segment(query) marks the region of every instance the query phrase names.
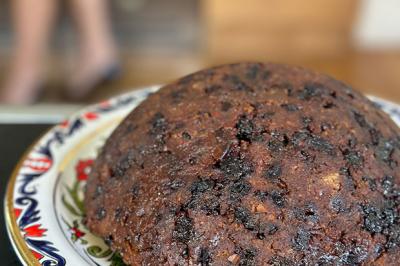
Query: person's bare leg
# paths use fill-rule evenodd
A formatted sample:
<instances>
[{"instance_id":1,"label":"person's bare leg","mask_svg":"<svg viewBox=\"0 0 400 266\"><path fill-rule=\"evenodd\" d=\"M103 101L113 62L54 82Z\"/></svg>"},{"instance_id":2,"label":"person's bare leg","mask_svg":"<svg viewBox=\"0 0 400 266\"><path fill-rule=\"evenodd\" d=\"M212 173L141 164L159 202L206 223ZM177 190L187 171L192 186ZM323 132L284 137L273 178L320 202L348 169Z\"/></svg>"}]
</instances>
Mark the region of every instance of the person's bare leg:
<instances>
[{"instance_id":1,"label":"person's bare leg","mask_svg":"<svg viewBox=\"0 0 400 266\"><path fill-rule=\"evenodd\" d=\"M42 83L43 60L48 44L49 35L53 24L56 8L57 1L51 0L14 0L10 2L12 7L13 23L15 35L15 43L12 58L10 72L6 81L0 95L0 102L12 104L25 104L32 103L36 98L38 92L38 88Z\"/></svg>"},{"instance_id":2,"label":"person's bare leg","mask_svg":"<svg viewBox=\"0 0 400 266\"><path fill-rule=\"evenodd\" d=\"M73 14L78 28L79 33L80 55L77 64L76 70L71 79L70 86L70 93L77 98L85 96L106 71L117 64L116 46L112 35L109 15L108 10L108 2L105 0L70 0Z\"/></svg>"}]
</instances>

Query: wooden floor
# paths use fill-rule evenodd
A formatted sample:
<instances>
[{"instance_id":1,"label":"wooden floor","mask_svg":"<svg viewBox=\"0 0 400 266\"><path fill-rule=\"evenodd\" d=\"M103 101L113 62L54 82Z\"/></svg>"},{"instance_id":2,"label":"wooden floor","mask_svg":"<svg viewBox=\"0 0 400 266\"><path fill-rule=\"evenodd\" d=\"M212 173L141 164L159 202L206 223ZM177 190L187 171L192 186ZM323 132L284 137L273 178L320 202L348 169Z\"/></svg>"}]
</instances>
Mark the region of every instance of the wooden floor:
<instances>
[{"instance_id":1,"label":"wooden floor","mask_svg":"<svg viewBox=\"0 0 400 266\"><path fill-rule=\"evenodd\" d=\"M242 58L238 55L226 60L216 60L212 58L205 58L201 56L161 57L139 56L126 56L124 63L124 71L121 79L114 83L99 89L90 96L89 101L95 101L125 91L143 86L155 84L163 84L205 67L226 63L242 61L269 61L299 65L310 68L314 70L328 74L349 84L356 89L368 94L372 94L378 96L400 103L400 50L396 51L350 52L339 57L306 59L302 58L272 58L267 55L263 57L249 58Z\"/></svg>"},{"instance_id":2,"label":"wooden floor","mask_svg":"<svg viewBox=\"0 0 400 266\"><path fill-rule=\"evenodd\" d=\"M400 103L400 50L392 51L371 51L367 52L355 51L340 56L320 58L286 58L282 57L276 58L272 56L243 57L235 55L228 59L220 60L199 55L150 55L123 53L122 67L123 71L121 78L112 83L103 85L90 94L84 102L95 102L123 92L149 85L158 84L163 84L205 67L226 63L242 61L269 61L299 65L328 74L351 85L355 88L367 94L373 94ZM59 58L52 58L49 69L49 80L43 101L48 102L65 102L61 92L64 80L68 75L62 72ZM0 82L4 74L4 70L0 75Z\"/></svg>"}]
</instances>

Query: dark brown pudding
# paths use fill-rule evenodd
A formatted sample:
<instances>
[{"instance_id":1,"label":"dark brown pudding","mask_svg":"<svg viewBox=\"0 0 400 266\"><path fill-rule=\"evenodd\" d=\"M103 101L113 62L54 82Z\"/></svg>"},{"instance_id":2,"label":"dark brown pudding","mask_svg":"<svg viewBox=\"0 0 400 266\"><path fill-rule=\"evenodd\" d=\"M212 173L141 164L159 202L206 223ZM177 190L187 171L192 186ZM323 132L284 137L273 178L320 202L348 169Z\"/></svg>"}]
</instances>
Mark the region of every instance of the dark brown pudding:
<instances>
[{"instance_id":1,"label":"dark brown pudding","mask_svg":"<svg viewBox=\"0 0 400 266\"><path fill-rule=\"evenodd\" d=\"M388 117L366 98L346 85L332 78L297 67L273 64L241 63L204 70L180 79L151 95L127 117L109 138L96 161L88 182L85 200L87 215L87 225L91 231L105 239L112 249L119 252L126 263L134 265L389 265L399 265L400 254L400 130Z\"/></svg>"}]
</instances>

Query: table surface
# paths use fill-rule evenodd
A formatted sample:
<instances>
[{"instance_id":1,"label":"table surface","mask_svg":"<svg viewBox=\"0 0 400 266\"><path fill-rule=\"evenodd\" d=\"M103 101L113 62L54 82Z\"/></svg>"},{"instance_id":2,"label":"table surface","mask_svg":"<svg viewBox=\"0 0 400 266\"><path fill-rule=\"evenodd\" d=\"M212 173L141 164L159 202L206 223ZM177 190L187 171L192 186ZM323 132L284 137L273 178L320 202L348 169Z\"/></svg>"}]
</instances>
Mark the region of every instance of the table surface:
<instances>
[{"instance_id":1,"label":"table surface","mask_svg":"<svg viewBox=\"0 0 400 266\"><path fill-rule=\"evenodd\" d=\"M48 124L20 124L16 125L10 124L0 124L0 191L1 199L4 199L7 183L12 171L20 158L28 147L42 134L52 125ZM6 232L4 215L3 204L0 204L1 215L0 224L0 251L1 265L7 266L10 265L21 265L11 245Z\"/></svg>"}]
</instances>

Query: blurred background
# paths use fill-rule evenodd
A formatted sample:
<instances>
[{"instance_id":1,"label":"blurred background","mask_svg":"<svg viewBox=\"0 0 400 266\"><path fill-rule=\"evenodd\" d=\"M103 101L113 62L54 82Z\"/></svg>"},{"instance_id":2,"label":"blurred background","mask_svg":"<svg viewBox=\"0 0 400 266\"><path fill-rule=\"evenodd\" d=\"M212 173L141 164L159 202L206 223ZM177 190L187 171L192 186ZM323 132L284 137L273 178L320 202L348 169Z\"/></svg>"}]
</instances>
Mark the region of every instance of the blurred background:
<instances>
[{"instance_id":1,"label":"blurred background","mask_svg":"<svg viewBox=\"0 0 400 266\"><path fill-rule=\"evenodd\" d=\"M81 17L90 17L72 2L80 1L54 1L42 0L32 1L0 1L0 88L3 92L3 99L0 105L0 112L19 111L23 109L22 105L36 103L35 107L50 103L57 104L59 112L77 108L77 104L98 101L119 93L152 84L163 84L205 67L237 61L269 61L300 65L329 74L352 85L363 92L400 102L400 0L313 0L301 1L279 0L122 0L111 1L93 0L104 3L107 14L102 14L101 19L110 21L97 23L99 28L110 27L110 34L105 39L113 38L108 60L97 64L99 69L90 70L90 51L106 49L100 45L85 45L85 38L90 39L91 34ZM29 24L27 36L37 28L43 28L40 23L48 23L44 28L50 32L43 52L33 64L37 74L23 82L24 70L18 70L18 61L27 62L24 56L29 37L18 37L18 29L28 28L17 24ZM16 2L37 2L25 12L31 17L40 2L58 2L53 19L38 19L33 16L30 23L18 18L23 12L14 11L22 8ZM20 87L34 87L32 95L21 101L5 97L4 90L14 91ZM19 107L8 107L10 103L19 103ZM29 65L21 67L29 72ZM99 12L92 7L89 12ZM12 77L20 82L12 81Z\"/></svg>"},{"instance_id":2,"label":"blurred background","mask_svg":"<svg viewBox=\"0 0 400 266\"><path fill-rule=\"evenodd\" d=\"M102 100L114 95L149 85L164 84L197 70L210 66L241 61L268 61L300 65L328 74L342 80L367 94L372 94L400 103L400 0L394 0L167 0L2 0L0 6L0 196L4 193L8 176L25 149L43 132L86 104ZM3 265L19 265L10 244L0 250ZM5 229L3 225L4 219L0 219L0 243L7 243Z\"/></svg>"}]
</instances>

